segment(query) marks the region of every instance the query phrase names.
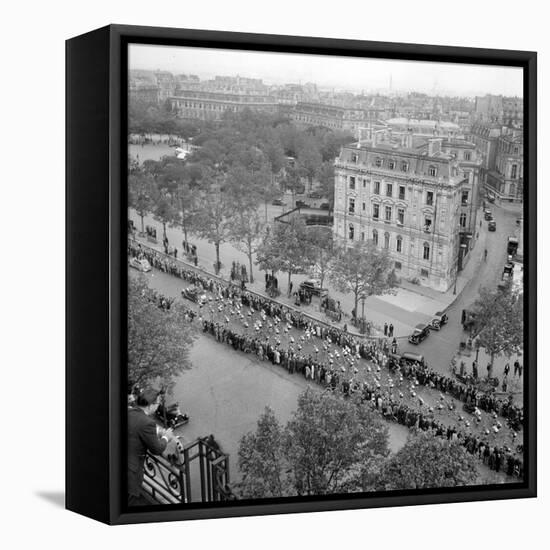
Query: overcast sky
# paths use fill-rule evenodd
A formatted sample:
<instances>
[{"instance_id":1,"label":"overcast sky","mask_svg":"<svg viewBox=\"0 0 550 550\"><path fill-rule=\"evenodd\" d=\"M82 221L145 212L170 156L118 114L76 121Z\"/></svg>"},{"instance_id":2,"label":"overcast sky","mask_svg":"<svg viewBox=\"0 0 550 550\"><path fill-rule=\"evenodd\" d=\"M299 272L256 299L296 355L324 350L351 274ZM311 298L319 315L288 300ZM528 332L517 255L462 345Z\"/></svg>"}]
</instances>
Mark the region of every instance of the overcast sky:
<instances>
[{"instance_id":1,"label":"overcast sky","mask_svg":"<svg viewBox=\"0 0 550 550\"><path fill-rule=\"evenodd\" d=\"M129 69L166 70L176 74L189 73L198 75L202 80L211 78L216 75L232 76L237 75L253 78L261 78L266 84L300 83L312 82L324 88L347 89L354 92L388 89L392 80L392 91L417 91L433 94L471 96L489 93L522 97L522 69L516 68L475 65L434 63L310 55L180 47L139 45L130 45L129 58Z\"/></svg>"}]
</instances>

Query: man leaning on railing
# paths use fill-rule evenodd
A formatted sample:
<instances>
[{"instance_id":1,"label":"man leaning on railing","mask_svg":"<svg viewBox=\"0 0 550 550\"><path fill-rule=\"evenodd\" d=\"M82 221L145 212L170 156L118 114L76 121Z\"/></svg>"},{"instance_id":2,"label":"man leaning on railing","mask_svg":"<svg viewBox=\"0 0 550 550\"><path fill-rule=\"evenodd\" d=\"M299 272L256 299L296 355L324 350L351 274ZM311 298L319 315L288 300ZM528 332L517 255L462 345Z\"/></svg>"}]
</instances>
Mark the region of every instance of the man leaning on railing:
<instances>
[{"instance_id":1,"label":"man leaning on railing","mask_svg":"<svg viewBox=\"0 0 550 550\"><path fill-rule=\"evenodd\" d=\"M128 506L146 505L151 503L143 496L142 487L144 472L144 463L147 451L155 455L161 455L166 448L169 441L173 438L172 429L160 429L150 416L154 414L159 405L160 392L151 388L146 388L137 397L135 405L128 409Z\"/></svg>"}]
</instances>

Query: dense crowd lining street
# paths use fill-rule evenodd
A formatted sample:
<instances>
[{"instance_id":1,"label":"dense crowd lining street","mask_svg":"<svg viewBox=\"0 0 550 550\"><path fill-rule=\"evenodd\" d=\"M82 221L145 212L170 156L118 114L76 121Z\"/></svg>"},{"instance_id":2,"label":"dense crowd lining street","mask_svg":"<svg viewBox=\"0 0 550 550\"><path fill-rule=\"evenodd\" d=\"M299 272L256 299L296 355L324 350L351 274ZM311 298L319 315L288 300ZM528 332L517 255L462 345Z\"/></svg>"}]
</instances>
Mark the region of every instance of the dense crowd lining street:
<instances>
[{"instance_id":1,"label":"dense crowd lining street","mask_svg":"<svg viewBox=\"0 0 550 550\"><path fill-rule=\"evenodd\" d=\"M300 372L305 378L346 394L354 391L367 392L375 407L388 419L394 419L410 426L432 427L446 437L461 439L472 452L481 453L486 463L512 473L520 471L518 447L521 443L522 434L507 427L505 418L498 413L509 415L508 407L493 403L482 395L476 396L460 384L448 382L446 378L433 372L429 375L417 366L396 370L390 363L381 341L372 342L368 347L360 344L338 330L313 322L299 321L303 316L281 311L282 306L258 297L235 294L231 296L227 285L214 281L198 271L173 260L167 260L162 254L149 250L148 260L163 272L180 277L185 273L187 281L182 281L182 288L198 283L204 290L205 306L185 299L185 304L196 323L203 323L201 328L218 340L236 346L280 365L284 364L287 370ZM506 456L506 467L489 452L484 458L485 449L503 448L502 456ZM294 363L280 359L291 350L303 359ZM462 411L463 401L476 405L475 415ZM130 248L133 254L144 253L145 247L139 250L137 243ZM484 408L491 412L480 411ZM157 289L164 294L164 289Z\"/></svg>"},{"instance_id":2,"label":"dense crowd lining street","mask_svg":"<svg viewBox=\"0 0 550 550\"><path fill-rule=\"evenodd\" d=\"M460 322L462 310L471 307L477 296L480 286L496 287L501 278L503 266L506 260L506 243L508 236L514 232L518 215L517 205L496 205L492 206L498 230L494 232L487 232L487 222L482 222L480 229L481 237L466 268L469 278L459 283L456 297L451 290L445 295L408 284L405 289L399 289L397 295L377 296L370 297L366 300L365 311L367 318L382 334L383 323L394 324L394 334L398 340L401 351L409 351L422 354L435 370L443 374L449 374L451 361L456 355L461 343L468 340ZM419 346L410 345L406 340L416 324L430 321L437 310L446 310L450 320L443 330L430 332L430 337ZM212 272L215 259L214 247L209 243L192 235L190 241L198 248L198 265L207 271ZM222 243L220 250L223 267L221 274L228 278L232 260L248 265L247 256L229 243ZM350 323L350 313L353 307L352 297L330 288L330 295L341 302L344 314L340 327L347 323L349 330L355 330ZM167 227L166 232L170 245L178 248L180 259L183 252L181 244L183 236L180 229ZM157 228L158 243L144 242L149 246L162 251L162 227L152 216L146 216L144 220L146 225ZM505 364L514 362L515 356L510 359L497 358L493 370L494 375L502 378ZM286 277L279 277L280 301L293 304L292 298L287 298L288 291ZM247 288L263 293L263 273L256 269L255 283L247 283ZM301 309L319 318L319 300L314 298L311 305L303 305ZM270 220L281 213L285 207L269 205L268 215ZM137 227L141 227L141 220L133 210L129 208L129 218ZM293 284L295 289L308 275L293 275ZM475 353L471 356L461 357L465 361L470 372ZM483 368L488 360L481 350L479 363ZM487 262L482 258L485 247L488 251ZM521 384L516 388L521 394Z\"/></svg>"}]
</instances>

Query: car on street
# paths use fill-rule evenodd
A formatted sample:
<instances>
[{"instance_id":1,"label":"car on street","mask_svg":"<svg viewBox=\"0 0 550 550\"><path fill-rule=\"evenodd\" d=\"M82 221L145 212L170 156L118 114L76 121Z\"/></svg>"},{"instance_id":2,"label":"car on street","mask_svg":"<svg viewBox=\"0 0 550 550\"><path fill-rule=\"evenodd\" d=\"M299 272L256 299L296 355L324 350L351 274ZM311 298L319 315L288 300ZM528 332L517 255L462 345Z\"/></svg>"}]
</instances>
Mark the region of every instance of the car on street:
<instances>
[{"instance_id":1,"label":"car on street","mask_svg":"<svg viewBox=\"0 0 550 550\"><path fill-rule=\"evenodd\" d=\"M492 221L493 219L493 215L490 209L485 209L484 214L484 219L487 221Z\"/></svg>"},{"instance_id":2,"label":"car on street","mask_svg":"<svg viewBox=\"0 0 550 550\"><path fill-rule=\"evenodd\" d=\"M207 300L207 296L203 292L196 287L186 287L181 292L182 298L192 301L200 305L206 304Z\"/></svg>"},{"instance_id":3,"label":"car on street","mask_svg":"<svg viewBox=\"0 0 550 550\"><path fill-rule=\"evenodd\" d=\"M432 329L439 330L448 322L448 316L443 312L440 311L436 312L432 319L430 323L430 326Z\"/></svg>"},{"instance_id":4,"label":"car on street","mask_svg":"<svg viewBox=\"0 0 550 550\"><path fill-rule=\"evenodd\" d=\"M517 237L511 236L508 238L507 247L507 254L512 257L516 255L519 245L519 240Z\"/></svg>"},{"instance_id":5,"label":"car on street","mask_svg":"<svg viewBox=\"0 0 550 550\"><path fill-rule=\"evenodd\" d=\"M139 259L135 257L134 257L130 259L129 263L130 267L132 267L142 272L147 272L151 271L152 268L150 264L147 259Z\"/></svg>"},{"instance_id":6,"label":"car on street","mask_svg":"<svg viewBox=\"0 0 550 550\"><path fill-rule=\"evenodd\" d=\"M477 316L476 312L467 309L463 309L462 312L462 321L461 321L463 328L463 330L467 331L472 329L475 323L476 318Z\"/></svg>"},{"instance_id":7,"label":"car on street","mask_svg":"<svg viewBox=\"0 0 550 550\"><path fill-rule=\"evenodd\" d=\"M274 199L271 204L275 206L283 206L284 204L282 200L280 199Z\"/></svg>"},{"instance_id":8,"label":"car on street","mask_svg":"<svg viewBox=\"0 0 550 550\"><path fill-rule=\"evenodd\" d=\"M305 290L309 292L314 295L319 296L323 299L328 293L328 289L322 288L318 279L310 279L303 281L300 285L300 289Z\"/></svg>"},{"instance_id":9,"label":"car on street","mask_svg":"<svg viewBox=\"0 0 550 550\"><path fill-rule=\"evenodd\" d=\"M430 325L425 323L421 323L416 325L412 334L409 336L408 341L413 344L417 345L421 343L424 339L428 337L430 330Z\"/></svg>"},{"instance_id":10,"label":"car on street","mask_svg":"<svg viewBox=\"0 0 550 550\"><path fill-rule=\"evenodd\" d=\"M496 221L492 220L488 222L488 230L492 232L495 232L496 230Z\"/></svg>"},{"instance_id":11,"label":"car on street","mask_svg":"<svg viewBox=\"0 0 550 550\"><path fill-rule=\"evenodd\" d=\"M315 192L311 192L308 196L313 199L320 199L323 197L322 193L318 191L313 191Z\"/></svg>"},{"instance_id":12,"label":"car on street","mask_svg":"<svg viewBox=\"0 0 550 550\"><path fill-rule=\"evenodd\" d=\"M495 196L489 193L487 195L487 199L489 202L494 203L495 201Z\"/></svg>"},{"instance_id":13,"label":"car on street","mask_svg":"<svg viewBox=\"0 0 550 550\"><path fill-rule=\"evenodd\" d=\"M324 202L320 204L319 208L323 210L329 210L330 208L330 204L328 202Z\"/></svg>"},{"instance_id":14,"label":"car on street","mask_svg":"<svg viewBox=\"0 0 550 550\"><path fill-rule=\"evenodd\" d=\"M297 200L296 203L296 207L299 208L309 208L309 204L308 204L301 200Z\"/></svg>"}]
</instances>

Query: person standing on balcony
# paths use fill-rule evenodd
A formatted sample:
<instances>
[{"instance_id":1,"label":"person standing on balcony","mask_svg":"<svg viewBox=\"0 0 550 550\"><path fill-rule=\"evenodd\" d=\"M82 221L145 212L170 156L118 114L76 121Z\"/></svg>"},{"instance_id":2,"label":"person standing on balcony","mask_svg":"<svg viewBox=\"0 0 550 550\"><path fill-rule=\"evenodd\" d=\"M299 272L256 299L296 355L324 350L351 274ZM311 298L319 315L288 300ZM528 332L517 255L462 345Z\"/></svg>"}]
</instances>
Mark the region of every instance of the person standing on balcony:
<instances>
[{"instance_id":1,"label":"person standing on balcony","mask_svg":"<svg viewBox=\"0 0 550 550\"><path fill-rule=\"evenodd\" d=\"M147 451L155 455L162 454L172 436L172 429L161 430L150 416L155 413L159 405L160 393L152 388L146 388L137 397L135 405L128 410L128 506L146 505L150 502L144 497L142 488L144 473L144 463Z\"/></svg>"}]
</instances>

